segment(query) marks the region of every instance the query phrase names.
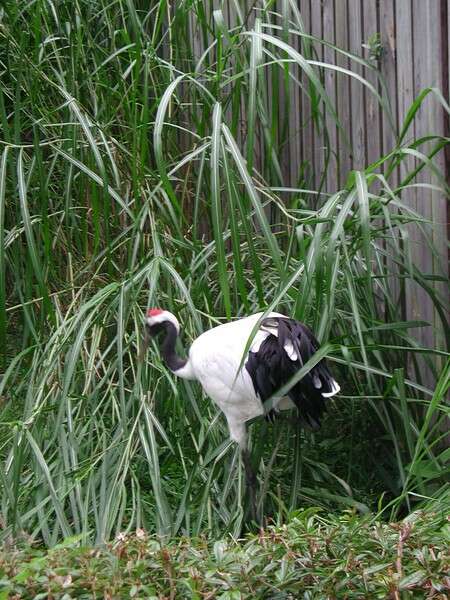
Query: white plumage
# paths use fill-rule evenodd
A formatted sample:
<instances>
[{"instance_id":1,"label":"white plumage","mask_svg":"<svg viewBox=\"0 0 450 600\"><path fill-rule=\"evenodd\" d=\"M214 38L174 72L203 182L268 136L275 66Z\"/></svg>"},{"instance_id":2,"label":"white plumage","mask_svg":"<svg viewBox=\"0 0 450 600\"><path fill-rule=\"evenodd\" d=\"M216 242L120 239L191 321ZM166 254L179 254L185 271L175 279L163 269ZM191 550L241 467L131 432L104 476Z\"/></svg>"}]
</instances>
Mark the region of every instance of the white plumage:
<instances>
[{"instance_id":1,"label":"white plumage","mask_svg":"<svg viewBox=\"0 0 450 600\"><path fill-rule=\"evenodd\" d=\"M330 373L324 359L318 362L301 380L290 387L285 397L277 394L315 353L319 345L310 329L303 324L273 311L265 317L260 313L215 327L199 336L190 347L188 359L183 359L176 355L175 345L181 328L177 319L170 311L151 309L147 311L145 323L146 341L153 336L164 335L161 345L161 354L168 367L179 377L198 380L205 392L226 416L231 439L238 443L245 468L246 480L250 496L253 517L256 518L256 479L247 445L246 422L265 413L264 402L270 399L272 403L271 416L276 411L296 407L301 420L305 425L315 428L319 426L326 399L339 392L339 386Z\"/></svg>"},{"instance_id":2,"label":"white plumage","mask_svg":"<svg viewBox=\"0 0 450 600\"><path fill-rule=\"evenodd\" d=\"M175 342L180 329L178 321L172 313L157 308L147 311L146 324L149 335L158 334L165 328L166 337L161 348L164 359L173 372L179 377L198 380L205 392L221 410L227 419L231 439L238 443L242 450L246 449L246 421L264 414L264 401L268 399L266 389L276 392L276 385L280 378L282 386L314 353L306 352L307 356L302 356L302 335L314 346L315 339L305 326L276 312L267 315L254 335L248 351L245 351L254 329L263 312L215 327L202 334L191 344L188 360L179 359L175 353ZM321 363L307 375L321 399L335 395L341 389L328 372L325 363ZM272 394L272 407L276 410L292 408L302 402L294 396L282 398ZM284 335L284 339L280 341L280 324L289 324L291 329L296 327L300 332L298 340L294 335ZM263 347L271 345L269 360L264 356ZM287 371L283 380L282 367L284 363ZM312 421L318 421L318 416L307 416ZM252 371L249 356L256 365ZM270 357L278 364L271 366ZM324 408L316 408L319 416Z\"/></svg>"}]
</instances>

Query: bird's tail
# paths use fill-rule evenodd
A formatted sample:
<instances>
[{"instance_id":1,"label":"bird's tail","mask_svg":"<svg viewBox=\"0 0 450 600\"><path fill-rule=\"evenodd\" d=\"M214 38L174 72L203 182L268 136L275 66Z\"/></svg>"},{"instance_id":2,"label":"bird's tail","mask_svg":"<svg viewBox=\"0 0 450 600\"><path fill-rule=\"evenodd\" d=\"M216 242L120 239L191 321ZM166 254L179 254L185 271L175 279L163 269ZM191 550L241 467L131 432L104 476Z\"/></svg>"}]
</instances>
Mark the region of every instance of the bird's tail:
<instances>
[{"instance_id":1,"label":"bird's tail","mask_svg":"<svg viewBox=\"0 0 450 600\"><path fill-rule=\"evenodd\" d=\"M322 360L299 382L289 391L288 396L298 409L301 421L311 429L316 430L320 427L322 415L326 410L326 400L335 395L340 391L340 386L332 376L328 368L325 360Z\"/></svg>"}]
</instances>

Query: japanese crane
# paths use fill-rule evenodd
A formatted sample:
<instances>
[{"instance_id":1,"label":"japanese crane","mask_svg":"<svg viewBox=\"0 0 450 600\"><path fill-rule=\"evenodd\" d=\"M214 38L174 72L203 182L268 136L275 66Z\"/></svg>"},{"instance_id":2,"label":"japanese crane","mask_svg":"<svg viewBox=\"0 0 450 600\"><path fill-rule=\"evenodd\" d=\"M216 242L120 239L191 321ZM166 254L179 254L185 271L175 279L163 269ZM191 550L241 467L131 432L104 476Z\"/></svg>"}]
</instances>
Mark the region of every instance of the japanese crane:
<instances>
[{"instance_id":1,"label":"japanese crane","mask_svg":"<svg viewBox=\"0 0 450 600\"><path fill-rule=\"evenodd\" d=\"M255 511L255 496L256 476L252 466L247 441L246 422L265 413L264 403L271 398L273 412L297 407L301 422L314 429L320 427L320 419L325 409L326 400L339 392L340 387L331 374L325 359L320 360L304 377L289 389L284 396L277 396L277 391L284 387L319 348L319 344L309 327L295 320L273 311L261 320L263 313L259 313L217 326L201 334L191 345L187 360L178 356L175 349L177 339L180 333L180 324L173 313L159 308L152 308L147 311L145 319L145 341L147 346L150 338L159 337L161 356L168 367L176 376L186 379L198 380L205 392L220 409L227 420L230 436L240 447L252 505ZM259 320L259 327L254 331Z\"/></svg>"}]
</instances>

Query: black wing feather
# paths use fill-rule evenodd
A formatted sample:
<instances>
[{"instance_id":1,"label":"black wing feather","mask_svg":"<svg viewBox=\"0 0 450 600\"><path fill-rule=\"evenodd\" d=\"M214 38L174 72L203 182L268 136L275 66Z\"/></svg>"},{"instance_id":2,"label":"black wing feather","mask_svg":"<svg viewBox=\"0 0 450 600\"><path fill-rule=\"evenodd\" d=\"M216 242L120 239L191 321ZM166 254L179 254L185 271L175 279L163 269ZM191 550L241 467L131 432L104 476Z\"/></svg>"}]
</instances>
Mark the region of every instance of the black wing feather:
<instances>
[{"instance_id":1,"label":"black wing feather","mask_svg":"<svg viewBox=\"0 0 450 600\"><path fill-rule=\"evenodd\" d=\"M278 337L270 333L260 346L258 352L249 352L249 356L245 366L251 378L256 393L263 403L285 385L295 374L315 353L320 345L309 327L295 320L284 317L271 317L262 321L262 327L277 327ZM302 379L289 390L288 396L298 409L302 421L313 429L320 427L320 419L326 407L323 393L329 393L333 391L332 383L333 379L324 358ZM295 361L290 358L284 348L290 342L298 357Z\"/></svg>"}]
</instances>

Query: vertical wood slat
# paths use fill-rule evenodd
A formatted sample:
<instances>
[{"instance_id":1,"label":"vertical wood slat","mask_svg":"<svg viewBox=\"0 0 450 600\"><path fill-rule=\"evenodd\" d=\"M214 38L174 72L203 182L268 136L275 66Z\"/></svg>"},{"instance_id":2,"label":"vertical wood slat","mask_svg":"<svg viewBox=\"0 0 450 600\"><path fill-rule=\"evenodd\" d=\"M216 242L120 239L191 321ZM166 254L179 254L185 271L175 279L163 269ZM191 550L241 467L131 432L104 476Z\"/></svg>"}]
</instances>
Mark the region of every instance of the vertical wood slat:
<instances>
[{"instance_id":1,"label":"vertical wood slat","mask_svg":"<svg viewBox=\"0 0 450 600\"><path fill-rule=\"evenodd\" d=\"M289 117L287 133L287 144L289 147L289 162L288 166L289 172L289 183L291 187L297 186L300 171L302 163L301 146L302 126L303 110L304 104L299 86L289 76L288 81L288 99ZM294 34L290 34L289 38L289 42L297 51L301 52L302 45L301 38ZM291 64L289 67L289 73L294 75L295 79L299 81L301 74L298 65ZM293 15L289 6L289 17L288 28L292 27Z\"/></svg>"},{"instance_id":2,"label":"vertical wood slat","mask_svg":"<svg viewBox=\"0 0 450 600\"><path fill-rule=\"evenodd\" d=\"M387 100L390 104L393 122L397 124L397 97L396 56L395 7L392 0L381 0L380 5L380 32L382 47L382 53L380 67L383 78L386 86ZM382 120L382 147L384 155L395 146L395 133L388 119L384 117Z\"/></svg>"},{"instance_id":3,"label":"vertical wood slat","mask_svg":"<svg viewBox=\"0 0 450 600\"><path fill-rule=\"evenodd\" d=\"M350 82L348 76L338 73L336 86L337 92L337 107L339 118L347 138L349 141L351 137L350 124ZM341 0L341 2L335 4L336 40L336 46L343 49L348 49L348 9L347 0ZM338 136L338 145L337 147L338 157L339 179L338 184L339 188L344 186L351 167L351 151L341 131ZM336 53L336 64L344 68L348 69L349 65L349 60L340 53Z\"/></svg>"},{"instance_id":4,"label":"vertical wood slat","mask_svg":"<svg viewBox=\"0 0 450 600\"><path fill-rule=\"evenodd\" d=\"M378 46L379 22L379 4L377 0L367 0L362 3L362 18L363 54L370 66L364 68L364 77L379 93L379 85L378 72L374 70L379 68ZM380 132L381 128L380 117L380 106L378 100L372 91L365 87L364 94L365 164L370 164L378 160L382 153ZM378 315L384 314L386 306L382 298L375 298L375 309ZM380 189L380 183L376 181L369 187L369 192L378 193ZM375 227L382 225L380 220L371 221Z\"/></svg>"},{"instance_id":5,"label":"vertical wood slat","mask_svg":"<svg viewBox=\"0 0 450 600\"><path fill-rule=\"evenodd\" d=\"M309 189L314 189L312 177L314 172L314 129L312 121L312 117L310 100L307 93L308 85L304 74L300 74L300 79L304 87L301 96L301 122L303 126L301 133L301 158L304 169L305 180L305 187ZM311 9L310 0L301 0L300 5L300 10L306 33L311 33ZM306 48L311 48L310 41L302 40L301 45L302 54L306 55Z\"/></svg>"},{"instance_id":6,"label":"vertical wood slat","mask_svg":"<svg viewBox=\"0 0 450 600\"><path fill-rule=\"evenodd\" d=\"M429 0L413 0L413 26L414 78L414 98L418 95L423 87L430 83L430 76L432 68L432 57L429 45L431 41L430 12L431 8ZM414 264L423 274L432 274L432 257L425 245L425 241L416 227L411 227L411 234L412 243L411 253ZM433 308L425 291L416 287L415 294L408 299L413 314L433 324ZM425 136L430 132L429 123L431 119L430 108L434 110L433 103L428 100L422 105L417 114L414 122L416 138ZM419 189L415 195L414 208L429 222L432 217L431 194L428 190ZM433 345L433 333L431 327L424 327L414 333L425 346ZM419 182L430 183L429 172L423 171L418 176ZM437 42L436 31L433 31L433 45ZM421 146L419 150L426 153L427 147ZM424 222L423 227L427 229L430 234L429 227Z\"/></svg>"},{"instance_id":7,"label":"vertical wood slat","mask_svg":"<svg viewBox=\"0 0 450 600\"><path fill-rule=\"evenodd\" d=\"M380 131L380 109L378 101L374 95L367 89L365 89L365 119L366 141L366 163L370 164L379 158L381 154ZM363 9L363 35L364 43L368 44L378 32L377 5L376 0L367 0L362 3ZM378 91L378 78L376 72L365 68L365 77ZM369 58L369 52L366 48L365 52L366 58Z\"/></svg>"},{"instance_id":8,"label":"vertical wood slat","mask_svg":"<svg viewBox=\"0 0 450 600\"><path fill-rule=\"evenodd\" d=\"M286 68L284 64L282 69L276 67L279 85L278 114L278 157L283 178L280 184L286 183L292 186L292 181L291 177L293 169L298 169L300 163L298 149L298 131L299 127L298 118L300 107L300 100L298 91L288 77L286 82ZM296 36L288 33L291 10L289 5L286 0L279 0L277 4L278 12L282 17L275 22L284 29L280 34L285 42L296 48L297 41ZM296 72L296 65L288 64L288 68L291 74ZM287 127L287 120L289 119L290 128ZM287 58L283 51L282 57Z\"/></svg>"},{"instance_id":9,"label":"vertical wood slat","mask_svg":"<svg viewBox=\"0 0 450 600\"><path fill-rule=\"evenodd\" d=\"M444 53L449 49L448 37L449 31L442 26L441 19L443 15L439 3L429 1L428 38L428 55L430 63L430 76L432 85L444 90L445 81L442 66ZM446 276L448 272L447 227L447 200L442 192L431 191L430 196L432 228L432 236L439 258L431 256L431 262L432 273ZM445 132L444 112L434 98L429 98L427 105L428 115L428 131L435 132ZM433 313L435 330L434 334L443 349L446 342L443 338L443 330L437 313L433 308ZM433 160L445 177L446 164L444 152L440 152ZM445 298L448 293L447 285L438 283L435 288ZM441 185L436 176L430 173L430 182L439 186ZM429 79L423 85L429 85ZM448 62L447 64L447 76L448 74Z\"/></svg>"},{"instance_id":10,"label":"vertical wood slat","mask_svg":"<svg viewBox=\"0 0 450 600\"><path fill-rule=\"evenodd\" d=\"M326 191L332 193L338 189L338 171L335 153L337 149L337 132L334 117L327 112L325 114L325 120L328 138L325 140L327 148L328 160L329 160L326 179ZM335 25L334 0L323 0L323 36L325 40L333 44L335 43ZM336 106L337 102L336 91L336 72L329 69L325 69L325 90L332 106ZM336 59L335 52L332 48L324 46L324 62L334 64Z\"/></svg>"},{"instance_id":11,"label":"vertical wood slat","mask_svg":"<svg viewBox=\"0 0 450 600\"><path fill-rule=\"evenodd\" d=\"M395 6L392 0L380 0L380 32L382 47L383 48L380 65L381 72L386 86L386 100L390 106L393 122L398 123L397 110L397 88L396 65L396 42L395 19ZM388 296L394 299L393 311L398 311L401 306L401 287L398 275L398 267L395 262L389 259L390 249L398 243L397 239L387 240L385 244L388 256L387 261L388 271L393 274L386 283L389 288ZM383 155L385 155L395 147L396 141L396 133L388 119L384 114L381 121L382 131L381 142ZM398 175L395 171L390 177L391 183L395 186L398 181Z\"/></svg>"},{"instance_id":12,"label":"vertical wood slat","mask_svg":"<svg viewBox=\"0 0 450 600\"><path fill-rule=\"evenodd\" d=\"M364 91L360 83L355 79L351 77L350 86L350 109L351 121L350 125L352 148L353 151L352 168L360 170L365 166L365 134L364 111ZM348 0L349 26L349 50L356 55L361 55L362 46L362 8L360 0ZM351 66L352 70L357 74L363 76L362 67L354 61Z\"/></svg>"},{"instance_id":13,"label":"vertical wood slat","mask_svg":"<svg viewBox=\"0 0 450 600\"><path fill-rule=\"evenodd\" d=\"M405 3L396 2L396 17L397 77L398 119L398 126L400 130L413 99L414 94L413 65L413 35L412 2ZM420 313L416 298L417 286L408 278L405 284L405 303L406 319L420 319ZM399 171L400 182L414 166L414 162L410 157L402 161ZM414 190L407 190L402 193L402 202L415 209L415 200L416 196ZM414 246L415 227L409 227L407 230L409 237L405 246L406 253ZM407 137L411 139L414 135L414 122ZM417 335L418 331L410 331L411 335ZM412 365L410 363L407 368L411 369Z\"/></svg>"},{"instance_id":14,"label":"vertical wood slat","mask_svg":"<svg viewBox=\"0 0 450 600\"><path fill-rule=\"evenodd\" d=\"M278 73L273 73L279 69L276 65L267 66L265 73L265 81L266 85L265 94L265 104L267 112L267 125L270 133L272 126L272 120L274 119L278 120L278 114L274 114L274 104L278 105L280 97L275 98L275 94L273 93L274 77L276 78ZM268 144L266 146L266 171L269 172L272 170L271 176L275 175L272 169L272 161L273 152L277 150L277 146L273 147ZM275 18L273 15L267 12L264 16L263 22L267 23L273 23ZM274 214L269 206L267 210L269 219ZM272 143L272 138L269 134L269 138ZM267 55L264 60L268 60ZM274 9L276 12L276 5Z\"/></svg>"},{"instance_id":15,"label":"vertical wood slat","mask_svg":"<svg viewBox=\"0 0 450 600\"><path fill-rule=\"evenodd\" d=\"M324 163L324 140L322 131L323 127L323 123L319 122L314 124L314 129L313 166L314 179L313 183L316 190L319 188L320 180L322 174ZM317 2L316 0L311 0L311 31L312 35L322 40L323 31L322 28L322 13L321 2ZM323 58L323 45L315 41L314 46L314 50L319 61Z\"/></svg>"},{"instance_id":16,"label":"vertical wood slat","mask_svg":"<svg viewBox=\"0 0 450 600\"><path fill-rule=\"evenodd\" d=\"M254 142L255 152L255 167L262 173L266 159L266 153L264 137L264 128L262 122L257 122L255 130L255 138ZM244 0L243 4L244 6L243 14L246 30L254 29L255 25L255 20L258 16L264 22L262 11L256 9L260 6L257 1L255 4L252 0ZM263 77L258 78L258 95L261 95L261 102L263 102L266 112L268 108L265 102L266 98L265 90L259 89L268 74L266 70ZM242 110L242 119L243 127L246 127L245 118L246 120L245 104ZM251 10L251 6L254 6L255 10ZM263 56L263 60L268 57ZM267 113L267 118L270 118Z\"/></svg>"}]
</instances>

